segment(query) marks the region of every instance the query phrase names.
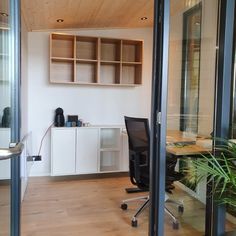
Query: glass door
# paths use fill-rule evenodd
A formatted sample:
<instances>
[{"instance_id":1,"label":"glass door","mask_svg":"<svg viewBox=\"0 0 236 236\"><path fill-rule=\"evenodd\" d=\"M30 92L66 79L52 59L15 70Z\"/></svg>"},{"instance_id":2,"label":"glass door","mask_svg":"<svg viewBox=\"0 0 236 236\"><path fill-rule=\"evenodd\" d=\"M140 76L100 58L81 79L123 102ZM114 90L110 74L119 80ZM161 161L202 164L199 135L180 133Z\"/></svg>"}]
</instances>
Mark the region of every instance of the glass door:
<instances>
[{"instance_id":1,"label":"glass door","mask_svg":"<svg viewBox=\"0 0 236 236\"><path fill-rule=\"evenodd\" d=\"M193 160L196 160L209 153L218 154L214 148L223 142L218 138L229 138L230 114L230 93L232 84L231 77L233 69L232 63L233 55L233 32L235 17L235 1L231 0L185 0L155 0L154 54L152 110L151 155L151 186L150 235L224 235L225 231L232 230L234 226L225 213L225 206L217 201L212 193L216 183L214 177L209 181L203 178L197 183L196 176L201 173L198 165L193 171ZM164 211L169 214L164 215Z\"/></svg>"},{"instance_id":2,"label":"glass door","mask_svg":"<svg viewBox=\"0 0 236 236\"><path fill-rule=\"evenodd\" d=\"M19 44L19 1L9 0L1 0L0 3L0 144L1 154L5 155L8 151L10 143L19 143L19 67L20 69L19 53L20 49ZM8 158L4 160L4 156L0 156L0 236L7 236L12 235L16 236L19 235L20 195L20 165L18 157L12 158Z\"/></svg>"},{"instance_id":3,"label":"glass door","mask_svg":"<svg viewBox=\"0 0 236 236\"><path fill-rule=\"evenodd\" d=\"M206 178L198 183L191 172L191 163L195 158L199 158L199 154L212 149L212 144L211 135L214 128L214 110L216 57L217 33L218 1L214 0L201 0L180 1L170 1L170 19L168 73L167 125L166 133L167 147L167 158L174 162L176 174L183 174L176 177L176 181L168 185L167 188L174 188L172 194L169 198L183 202L184 212L178 212L178 204L166 203L166 207L172 212L179 225L179 229L184 235L190 230L195 235L203 235L205 232L205 215L206 193ZM172 173L167 161L166 173L167 179ZM171 231L171 224L165 224L165 232ZM169 219L170 223L174 219Z\"/></svg>"},{"instance_id":4,"label":"glass door","mask_svg":"<svg viewBox=\"0 0 236 236\"><path fill-rule=\"evenodd\" d=\"M0 132L0 148L8 148L9 146L11 133L10 135L10 86L9 63L9 5L7 1L1 1L2 6L0 7L1 11L0 20L0 121L1 125ZM0 161L0 235L10 235L10 173L10 159Z\"/></svg>"}]
</instances>

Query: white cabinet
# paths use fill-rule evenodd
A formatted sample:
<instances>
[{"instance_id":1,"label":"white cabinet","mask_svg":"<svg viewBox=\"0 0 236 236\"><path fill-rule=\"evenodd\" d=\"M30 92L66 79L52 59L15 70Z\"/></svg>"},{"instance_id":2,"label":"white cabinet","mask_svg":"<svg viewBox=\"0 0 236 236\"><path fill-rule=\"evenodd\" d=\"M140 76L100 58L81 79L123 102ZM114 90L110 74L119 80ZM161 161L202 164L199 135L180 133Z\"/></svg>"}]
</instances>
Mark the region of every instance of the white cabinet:
<instances>
[{"instance_id":1,"label":"white cabinet","mask_svg":"<svg viewBox=\"0 0 236 236\"><path fill-rule=\"evenodd\" d=\"M122 168L124 171L129 171L129 151L128 140L128 136L126 130L122 129L121 135L122 139L122 154L121 158Z\"/></svg>"},{"instance_id":2,"label":"white cabinet","mask_svg":"<svg viewBox=\"0 0 236 236\"><path fill-rule=\"evenodd\" d=\"M51 172L53 176L58 175L64 175L75 174L76 172L76 129L70 128L56 128L52 130L51 155L52 156L51 163Z\"/></svg>"},{"instance_id":3,"label":"white cabinet","mask_svg":"<svg viewBox=\"0 0 236 236\"><path fill-rule=\"evenodd\" d=\"M99 129L86 127L87 128L78 128L77 131L77 135L76 156L76 173L80 174L95 173L98 171L98 145L99 133Z\"/></svg>"},{"instance_id":4,"label":"white cabinet","mask_svg":"<svg viewBox=\"0 0 236 236\"><path fill-rule=\"evenodd\" d=\"M112 128L106 127L100 129L100 167L99 171L101 172L120 171L121 169L121 152L120 154L121 147L120 149L121 143L121 133L120 128Z\"/></svg>"},{"instance_id":5,"label":"white cabinet","mask_svg":"<svg viewBox=\"0 0 236 236\"><path fill-rule=\"evenodd\" d=\"M10 140L10 132L11 132L10 128L0 128L0 148L9 148ZM6 160L4 160L0 162L0 179L10 179L10 159Z\"/></svg>"},{"instance_id":6,"label":"white cabinet","mask_svg":"<svg viewBox=\"0 0 236 236\"><path fill-rule=\"evenodd\" d=\"M65 175L88 174L96 173L115 172L128 171L128 151L123 151L123 139L121 131L123 127L119 126L89 126L91 127L56 128L52 128L51 155L51 171L52 175ZM124 147L127 148L127 143Z\"/></svg>"}]
</instances>

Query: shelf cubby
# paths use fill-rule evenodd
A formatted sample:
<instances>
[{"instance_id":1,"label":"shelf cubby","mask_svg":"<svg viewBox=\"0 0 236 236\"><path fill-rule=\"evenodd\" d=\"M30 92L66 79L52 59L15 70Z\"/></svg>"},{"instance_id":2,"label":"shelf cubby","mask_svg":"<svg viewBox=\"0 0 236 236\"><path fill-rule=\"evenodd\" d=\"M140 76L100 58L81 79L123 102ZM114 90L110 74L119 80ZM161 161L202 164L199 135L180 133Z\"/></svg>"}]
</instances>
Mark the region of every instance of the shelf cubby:
<instances>
[{"instance_id":1,"label":"shelf cubby","mask_svg":"<svg viewBox=\"0 0 236 236\"><path fill-rule=\"evenodd\" d=\"M137 62L141 63L142 61L142 41L126 40L122 40L122 62Z\"/></svg>"},{"instance_id":2,"label":"shelf cubby","mask_svg":"<svg viewBox=\"0 0 236 236\"><path fill-rule=\"evenodd\" d=\"M142 68L141 64L134 64L128 63L130 64L124 63L122 65L122 69L121 84L131 84L140 85L142 81L141 82L142 74Z\"/></svg>"},{"instance_id":3,"label":"shelf cubby","mask_svg":"<svg viewBox=\"0 0 236 236\"><path fill-rule=\"evenodd\" d=\"M120 73L121 67L120 63L114 63L102 62L100 66L100 83L103 84L120 84Z\"/></svg>"},{"instance_id":4,"label":"shelf cubby","mask_svg":"<svg viewBox=\"0 0 236 236\"><path fill-rule=\"evenodd\" d=\"M115 39L108 39L102 38L101 41L101 61L114 62L120 62L121 58L121 40Z\"/></svg>"},{"instance_id":5,"label":"shelf cubby","mask_svg":"<svg viewBox=\"0 0 236 236\"><path fill-rule=\"evenodd\" d=\"M120 145L120 129L118 128L101 128L100 133L101 131L100 135L101 139L100 148L104 150L107 149L118 149Z\"/></svg>"},{"instance_id":6,"label":"shelf cubby","mask_svg":"<svg viewBox=\"0 0 236 236\"><path fill-rule=\"evenodd\" d=\"M97 83L97 62L95 61L96 62L77 61L76 64L76 83L89 83L87 84L93 83Z\"/></svg>"},{"instance_id":7,"label":"shelf cubby","mask_svg":"<svg viewBox=\"0 0 236 236\"><path fill-rule=\"evenodd\" d=\"M119 156L120 158L120 152L118 151L102 151L100 154L100 172L104 172L117 171L120 169L120 161Z\"/></svg>"},{"instance_id":8,"label":"shelf cubby","mask_svg":"<svg viewBox=\"0 0 236 236\"><path fill-rule=\"evenodd\" d=\"M50 78L50 82L64 83L73 82L74 82L74 62L70 60L64 60L56 59L52 59L51 61Z\"/></svg>"},{"instance_id":9,"label":"shelf cubby","mask_svg":"<svg viewBox=\"0 0 236 236\"><path fill-rule=\"evenodd\" d=\"M55 57L70 58L74 58L74 36L72 35L57 34L53 34L51 35L52 39L51 52L51 57Z\"/></svg>"},{"instance_id":10,"label":"shelf cubby","mask_svg":"<svg viewBox=\"0 0 236 236\"><path fill-rule=\"evenodd\" d=\"M88 37L81 36L77 36L76 39L76 58L79 59L96 60L98 59L98 38Z\"/></svg>"}]
</instances>

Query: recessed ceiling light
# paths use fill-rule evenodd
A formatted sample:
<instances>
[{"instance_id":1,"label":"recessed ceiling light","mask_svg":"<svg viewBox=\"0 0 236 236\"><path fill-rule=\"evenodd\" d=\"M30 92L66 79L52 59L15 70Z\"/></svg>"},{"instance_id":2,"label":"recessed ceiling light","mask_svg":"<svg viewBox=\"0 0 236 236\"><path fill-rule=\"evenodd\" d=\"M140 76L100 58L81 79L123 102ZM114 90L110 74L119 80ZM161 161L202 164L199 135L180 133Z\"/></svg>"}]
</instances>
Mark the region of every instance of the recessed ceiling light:
<instances>
[{"instance_id":1,"label":"recessed ceiling light","mask_svg":"<svg viewBox=\"0 0 236 236\"><path fill-rule=\"evenodd\" d=\"M145 17L141 17L141 20L147 20L149 18Z\"/></svg>"},{"instance_id":2,"label":"recessed ceiling light","mask_svg":"<svg viewBox=\"0 0 236 236\"><path fill-rule=\"evenodd\" d=\"M55 20L59 23L61 23L65 21L62 19L59 19Z\"/></svg>"},{"instance_id":3,"label":"recessed ceiling light","mask_svg":"<svg viewBox=\"0 0 236 236\"><path fill-rule=\"evenodd\" d=\"M0 15L6 17L10 16L6 13L2 12L1 12Z\"/></svg>"}]
</instances>

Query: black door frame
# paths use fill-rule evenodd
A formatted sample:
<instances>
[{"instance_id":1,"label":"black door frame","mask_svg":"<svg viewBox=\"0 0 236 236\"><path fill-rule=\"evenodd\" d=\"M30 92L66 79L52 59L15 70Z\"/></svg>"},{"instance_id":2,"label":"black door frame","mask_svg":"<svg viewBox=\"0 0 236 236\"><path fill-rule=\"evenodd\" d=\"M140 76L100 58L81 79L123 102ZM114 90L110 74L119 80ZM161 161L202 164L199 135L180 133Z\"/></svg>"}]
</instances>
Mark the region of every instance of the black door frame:
<instances>
[{"instance_id":1,"label":"black door frame","mask_svg":"<svg viewBox=\"0 0 236 236\"><path fill-rule=\"evenodd\" d=\"M10 57L11 83L11 108L12 113L11 128L11 142L16 143L20 142L20 95L21 67L21 19L20 15L21 8L21 4L20 0L9 0L10 36L9 46L10 50ZM11 213L10 226L11 236L19 236L21 233L21 222L20 218L21 212L21 185L20 162L20 157L16 157L11 159Z\"/></svg>"},{"instance_id":2,"label":"black door frame","mask_svg":"<svg viewBox=\"0 0 236 236\"><path fill-rule=\"evenodd\" d=\"M165 185L165 172L166 140L166 117L167 103L168 62L169 30L170 0L154 0L154 18L153 69L152 92L151 123L151 131L150 140L151 144L150 191L150 200L151 204L150 211L149 236L164 236L164 219ZM215 119L214 134L218 137L228 137L229 131L229 122L230 106L229 95L231 90L233 41L233 35L235 12L235 0L220 0L219 17L219 24L218 54L216 72L217 78L215 91L217 95L215 98ZM208 199L206 209L206 223L209 228L206 228L206 236L218 236L224 234L225 220L225 211L224 207L215 205L212 199ZM210 190L208 185L208 192Z\"/></svg>"},{"instance_id":3,"label":"black door frame","mask_svg":"<svg viewBox=\"0 0 236 236\"><path fill-rule=\"evenodd\" d=\"M234 32L235 10L235 0L221 0L219 4L218 37L217 47L218 49L216 63L216 76L215 99L215 106L214 129L214 137L221 137L226 139L230 137L230 125L231 103L231 97L233 73L233 58ZM206 200L206 235L212 235L216 236L220 235L224 235L225 229L225 223L226 211L224 205L217 205L212 196L211 198L207 197ZM212 189L208 184L207 189L208 195L211 195Z\"/></svg>"},{"instance_id":4,"label":"black door frame","mask_svg":"<svg viewBox=\"0 0 236 236\"><path fill-rule=\"evenodd\" d=\"M150 164L150 200L151 204L150 211L149 236L160 236L164 235L164 215L165 193L165 177L166 155L166 125L167 103L167 84L168 66L169 32L169 12L170 0L154 0L154 16L153 61L152 99L151 118L150 149L151 147L150 153L151 157Z\"/></svg>"}]
</instances>

